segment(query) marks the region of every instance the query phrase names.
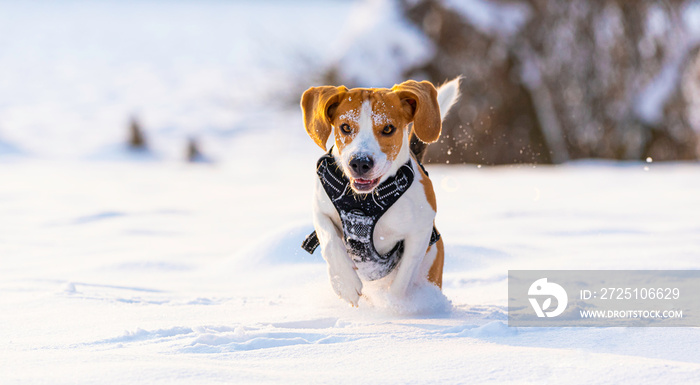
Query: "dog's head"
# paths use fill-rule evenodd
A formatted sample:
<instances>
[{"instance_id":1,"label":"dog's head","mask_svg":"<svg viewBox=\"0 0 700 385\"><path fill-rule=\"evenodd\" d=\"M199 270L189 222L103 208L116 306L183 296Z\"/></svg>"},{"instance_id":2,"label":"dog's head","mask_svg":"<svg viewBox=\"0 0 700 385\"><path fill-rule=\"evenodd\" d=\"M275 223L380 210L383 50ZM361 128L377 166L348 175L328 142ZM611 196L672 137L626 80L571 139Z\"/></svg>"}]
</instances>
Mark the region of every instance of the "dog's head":
<instances>
[{"instance_id":1,"label":"dog's head","mask_svg":"<svg viewBox=\"0 0 700 385\"><path fill-rule=\"evenodd\" d=\"M410 80L388 89L382 88L367 89L359 88L349 90L345 87L324 86L311 88L303 93L301 104L306 131L316 144L325 150L328 138L333 130L336 151L343 171L350 181L352 189L359 193L369 193L380 183L398 170L409 158L409 136L408 127L412 122L414 132L419 139L428 143L434 142L440 137L441 121L436 88L427 81L418 82Z\"/></svg>"}]
</instances>

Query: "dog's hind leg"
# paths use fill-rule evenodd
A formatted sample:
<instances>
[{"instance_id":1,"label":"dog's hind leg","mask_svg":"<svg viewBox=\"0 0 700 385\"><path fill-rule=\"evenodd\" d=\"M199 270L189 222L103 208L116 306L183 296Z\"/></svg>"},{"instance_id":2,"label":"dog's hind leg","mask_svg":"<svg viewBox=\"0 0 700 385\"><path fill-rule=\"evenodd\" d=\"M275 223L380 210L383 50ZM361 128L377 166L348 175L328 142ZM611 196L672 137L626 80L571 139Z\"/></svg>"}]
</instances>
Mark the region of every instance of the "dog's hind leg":
<instances>
[{"instance_id":1,"label":"dog's hind leg","mask_svg":"<svg viewBox=\"0 0 700 385\"><path fill-rule=\"evenodd\" d=\"M428 280L440 288L442 287L442 281L444 262L444 247L443 240L439 239L434 246L437 249L437 253L428 273ZM428 250L430 251L430 247Z\"/></svg>"}]
</instances>

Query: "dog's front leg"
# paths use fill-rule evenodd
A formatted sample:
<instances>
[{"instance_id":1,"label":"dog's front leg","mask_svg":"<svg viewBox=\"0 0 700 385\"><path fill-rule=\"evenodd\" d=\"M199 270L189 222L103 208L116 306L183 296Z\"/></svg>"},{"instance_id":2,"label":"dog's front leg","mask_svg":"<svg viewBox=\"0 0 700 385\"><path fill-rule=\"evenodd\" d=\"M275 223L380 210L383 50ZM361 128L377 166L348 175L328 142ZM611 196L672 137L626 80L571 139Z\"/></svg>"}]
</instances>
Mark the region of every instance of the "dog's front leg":
<instances>
[{"instance_id":1,"label":"dog's front leg","mask_svg":"<svg viewBox=\"0 0 700 385\"><path fill-rule=\"evenodd\" d=\"M401 261L397 267L397 272L389 290L392 295L398 298L403 298L406 294L409 285L414 282L417 271L422 262L425 257L430 238L430 234L429 236L407 237L404 241L404 252Z\"/></svg>"},{"instance_id":2,"label":"dog's front leg","mask_svg":"<svg viewBox=\"0 0 700 385\"><path fill-rule=\"evenodd\" d=\"M340 232L328 216L318 212L314 219L314 223L324 259L327 261L330 280L334 291L342 298L348 301L354 306L358 306L359 298L361 295L363 285L357 274L354 263L348 255L341 237Z\"/></svg>"}]
</instances>

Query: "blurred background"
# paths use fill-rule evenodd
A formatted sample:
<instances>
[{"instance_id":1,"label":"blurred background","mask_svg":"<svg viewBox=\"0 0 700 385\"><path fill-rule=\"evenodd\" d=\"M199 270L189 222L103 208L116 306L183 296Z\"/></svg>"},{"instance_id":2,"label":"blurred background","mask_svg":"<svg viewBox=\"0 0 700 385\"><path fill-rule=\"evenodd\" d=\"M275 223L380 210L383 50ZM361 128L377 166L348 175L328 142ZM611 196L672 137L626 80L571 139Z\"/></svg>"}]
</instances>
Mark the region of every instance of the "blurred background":
<instances>
[{"instance_id":1,"label":"blurred background","mask_svg":"<svg viewBox=\"0 0 700 385\"><path fill-rule=\"evenodd\" d=\"M531 163L559 163L582 158L629 160L696 160L700 152L700 57L700 4L696 1L635 2L622 0L583 1L535 0L497 0L173 1L29 1L0 3L0 155L56 158L113 159L136 156L159 159L225 160L240 133L302 130L297 100L307 87L324 84L385 88L409 78L429 80L436 84L463 75L462 100L446 121L441 141L429 147L427 162L490 164Z\"/></svg>"}]
</instances>

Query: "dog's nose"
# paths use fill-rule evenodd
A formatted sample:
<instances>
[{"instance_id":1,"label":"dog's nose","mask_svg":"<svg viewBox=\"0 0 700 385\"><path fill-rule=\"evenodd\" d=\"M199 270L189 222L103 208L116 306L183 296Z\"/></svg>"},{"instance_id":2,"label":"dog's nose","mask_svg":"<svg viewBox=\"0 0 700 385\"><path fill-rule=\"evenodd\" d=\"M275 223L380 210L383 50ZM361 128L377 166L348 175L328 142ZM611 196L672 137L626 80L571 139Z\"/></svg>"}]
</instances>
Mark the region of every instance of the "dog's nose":
<instances>
[{"instance_id":1,"label":"dog's nose","mask_svg":"<svg viewBox=\"0 0 700 385\"><path fill-rule=\"evenodd\" d=\"M350 160L349 164L354 174L359 177L364 175L369 172L372 168L374 164L372 158L365 155L353 155Z\"/></svg>"}]
</instances>

